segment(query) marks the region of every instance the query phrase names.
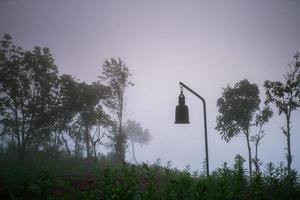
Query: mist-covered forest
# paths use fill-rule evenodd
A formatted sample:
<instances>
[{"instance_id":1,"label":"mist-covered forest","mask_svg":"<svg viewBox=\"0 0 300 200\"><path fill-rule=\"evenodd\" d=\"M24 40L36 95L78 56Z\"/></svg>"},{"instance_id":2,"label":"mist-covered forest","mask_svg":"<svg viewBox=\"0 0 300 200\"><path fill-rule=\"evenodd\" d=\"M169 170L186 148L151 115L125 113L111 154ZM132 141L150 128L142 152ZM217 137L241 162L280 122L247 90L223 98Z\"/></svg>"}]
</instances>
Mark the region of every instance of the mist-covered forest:
<instances>
[{"instance_id":1,"label":"mist-covered forest","mask_svg":"<svg viewBox=\"0 0 300 200\"><path fill-rule=\"evenodd\" d=\"M221 199L300 199L300 184L298 172L290 166L293 160L291 145L291 114L300 107L300 67L299 54L295 55L294 59L286 73L283 82L270 80L263 82L267 98L264 103L260 98L257 84L251 83L246 79L234 82L223 88L223 92L217 101L218 112L215 128L219 133L221 138L228 143L238 135L245 136L245 146L248 150L248 157L244 159L237 151L233 167L226 163L210 171L208 176L203 162L203 169L192 172L188 165L183 171L173 167L170 162L163 166L160 159L153 163L139 163L135 156L135 144L146 145L151 141L151 133L137 121L123 118L125 91L133 86L130 69L119 57L105 60L97 79L90 83L84 82L68 74L61 74L48 48L35 47L30 51L17 46L9 34L5 34L1 40L0 53L0 126L1 130L0 141L0 199ZM286 158L279 166L270 162L264 166L259 158L259 148L266 133L264 128L275 111L285 118L282 131L286 141ZM134 162L126 160L126 150L132 154ZM250 132L251 127L255 127L259 130L254 134ZM272 110L269 105L273 105L278 110ZM243 165L248 158L248 168Z\"/></svg>"}]
</instances>

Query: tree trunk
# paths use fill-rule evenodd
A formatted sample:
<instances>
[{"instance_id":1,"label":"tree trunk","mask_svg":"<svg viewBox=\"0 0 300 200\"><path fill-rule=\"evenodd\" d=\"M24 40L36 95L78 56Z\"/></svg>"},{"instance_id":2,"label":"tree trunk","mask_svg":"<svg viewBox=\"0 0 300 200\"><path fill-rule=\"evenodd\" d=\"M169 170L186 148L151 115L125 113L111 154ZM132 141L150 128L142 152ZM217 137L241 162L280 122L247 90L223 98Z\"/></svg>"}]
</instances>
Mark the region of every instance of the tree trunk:
<instances>
[{"instance_id":1,"label":"tree trunk","mask_svg":"<svg viewBox=\"0 0 300 200\"><path fill-rule=\"evenodd\" d=\"M259 173L260 169L259 170L259 165L258 161L259 163L258 158L258 146L259 142L256 142L255 145L255 156L254 161L255 169L256 173Z\"/></svg>"},{"instance_id":2,"label":"tree trunk","mask_svg":"<svg viewBox=\"0 0 300 200\"><path fill-rule=\"evenodd\" d=\"M290 111L286 117L287 123L287 131L286 135L287 139L287 167L289 173L291 169L292 157L291 152L290 137Z\"/></svg>"},{"instance_id":3,"label":"tree trunk","mask_svg":"<svg viewBox=\"0 0 300 200\"><path fill-rule=\"evenodd\" d=\"M97 161L97 155L96 148L97 140L95 141L94 142L91 136L90 139L92 152L91 153L91 158L93 156L94 161Z\"/></svg>"},{"instance_id":4,"label":"tree trunk","mask_svg":"<svg viewBox=\"0 0 300 200\"><path fill-rule=\"evenodd\" d=\"M92 141L93 150L94 156L94 160L96 163L97 159L97 154L96 147L96 143L93 143Z\"/></svg>"},{"instance_id":5,"label":"tree trunk","mask_svg":"<svg viewBox=\"0 0 300 200\"><path fill-rule=\"evenodd\" d=\"M138 163L135 156L135 152L134 143L132 139L130 139L132 146L132 151L134 160L137 165L138 165Z\"/></svg>"},{"instance_id":6,"label":"tree trunk","mask_svg":"<svg viewBox=\"0 0 300 200\"><path fill-rule=\"evenodd\" d=\"M21 135L21 139L23 146L22 155L22 159L24 159L26 150L26 146L25 146L27 143L27 141L25 141L25 120L23 110L22 113L22 117L23 115L22 120L22 124L21 129L22 127Z\"/></svg>"},{"instance_id":7,"label":"tree trunk","mask_svg":"<svg viewBox=\"0 0 300 200\"><path fill-rule=\"evenodd\" d=\"M118 114L119 126L118 134L116 138L116 149L117 162L123 163L125 161L125 157L124 140L122 130L122 126L123 108L123 99L121 96L120 103L120 109Z\"/></svg>"},{"instance_id":8,"label":"tree trunk","mask_svg":"<svg viewBox=\"0 0 300 200\"><path fill-rule=\"evenodd\" d=\"M70 150L66 139L64 138L63 133L61 133L62 139L64 143L66 148L69 155L71 155L71 151ZM75 148L76 150L76 147Z\"/></svg>"},{"instance_id":9,"label":"tree trunk","mask_svg":"<svg viewBox=\"0 0 300 200\"><path fill-rule=\"evenodd\" d=\"M88 126L89 125L85 124L85 139L86 147L87 155L87 159L90 159L91 157L90 152L91 154L90 146L89 131Z\"/></svg>"},{"instance_id":10,"label":"tree trunk","mask_svg":"<svg viewBox=\"0 0 300 200\"><path fill-rule=\"evenodd\" d=\"M75 143L75 158L79 158L79 141L78 136L76 136Z\"/></svg>"},{"instance_id":11,"label":"tree trunk","mask_svg":"<svg viewBox=\"0 0 300 200\"><path fill-rule=\"evenodd\" d=\"M251 148L249 138L249 133L248 131L244 134L246 134L247 145L248 149L248 155L249 169L249 174L251 180L252 174L252 163Z\"/></svg>"},{"instance_id":12,"label":"tree trunk","mask_svg":"<svg viewBox=\"0 0 300 200\"><path fill-rule=\"evenodd\" d=\"M21 138L19 126L19 122L18 111L17 105L15 105L15 122L16 126L15 129L15 133L14 133L17 139L17 143L19 158L19 160L22 164L24 160L23 144L24 142L23 138Z\"/></svg>"}]
</instances>

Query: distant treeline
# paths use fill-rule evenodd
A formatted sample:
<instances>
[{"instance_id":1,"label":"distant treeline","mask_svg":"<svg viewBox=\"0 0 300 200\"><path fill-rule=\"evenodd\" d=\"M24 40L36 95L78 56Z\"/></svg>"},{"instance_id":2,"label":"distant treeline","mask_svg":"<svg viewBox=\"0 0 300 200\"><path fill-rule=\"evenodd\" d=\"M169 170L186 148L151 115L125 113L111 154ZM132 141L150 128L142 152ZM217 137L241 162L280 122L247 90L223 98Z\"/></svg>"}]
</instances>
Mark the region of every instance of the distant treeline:
<instances>
[{"instance_id":1,"label":"distant treeline","mask_svg":"<svg viewBox=\"0 0 300 200\"><path fill-rule=\"evenodd\" d=\"M124 161L127 141L131 142L133 148L135 143L146 143L151 139L148 131L143 129L139 123L130 120L123 126L124 96L126 88L134 85L130 80L131 75L128 68L120 58L105 60L103 67L99 69L98 80L91 83L83 82L68 74L60 74L52 56L48 48L34 47L33 51L28 51L14 45L10 34L5 34L0 44L0 145L2 152L6 149L15 149L19 160L23 161L30 156L27 152L38 151L47 152L49 156L55 156L64 152L78 158L97 159L100 154L99 147L104 146L110 150L112 158L119 162Z\"/></svg>"}]
</instances>

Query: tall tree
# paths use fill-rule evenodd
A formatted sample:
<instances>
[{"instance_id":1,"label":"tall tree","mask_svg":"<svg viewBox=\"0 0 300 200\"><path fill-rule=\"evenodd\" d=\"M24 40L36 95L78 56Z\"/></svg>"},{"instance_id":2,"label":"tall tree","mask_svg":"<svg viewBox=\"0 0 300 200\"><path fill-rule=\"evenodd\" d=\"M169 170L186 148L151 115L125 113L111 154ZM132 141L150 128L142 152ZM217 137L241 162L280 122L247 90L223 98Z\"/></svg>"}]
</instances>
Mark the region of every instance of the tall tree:
<instances>
[{"instance_id":1,"label":"tall tree","mask_svg":"<svg viewBox=\"0 0 300 200\"><path fill-rule=\"evenodd\" d=\"M74 133L76 129L75 128L75 116L77 115L79 107L77 99L79 94L77 89L79 83L73 76L66 74L62 74L59 79L59 83L58 92L55 111L56 118L53 125L55 126L54 134L58 134L60 139L62 140L67 151L71 156L71 150L68 144L68 138L72 139L76 134Z\"/></svg>"},{"instance_id":2,"label":"tall tree","mask_svg":"<svg viewBox=\"0 0 300 200\"><path fill-rule=\"evenodd\" d=\"M270 81L268 80L264 82L264 86L266 89L266 94L267 98L265 104L274 103L278 109L279 115L284 114L286 122L284 127L282 127L283 134L286 136L287 142L287 146L286 150L287 150L286 156L287 162L287 168L290 173L292 160L291 147L291 115L292 111L296 110L300 105L300 62L298 61L299 57L299 53L295 55L295 63L289 65L290 69L286 74L283 82L277 81Z\"/></svg>"},{"instance_id":3,"label":"tall tree","mask_svg":"<svg viewBox=\"0 0 300 200\"><path fill-rule=\"evenodd\" d=\"M217 117L217 124L216 128L220 133L222 137L226 142L230 141L232 137L242 134L245 136L247 144L248 152L249 172L251 178L252 172L252 165L251 163L252 159L250 141L250 129L253 118L255 113L259 108L260 101L258 85L254 84L250 84L248 80L245 79L237 83L232 87L227 86L223 91L222 96L218 99L217 103L219 114Z\"/></svg>"},{"instance_id":4,"label":"tall tree","mask_svg":"<svg viewBox=\"0 0 300 200\"><path fill-rule=\"evenodd\" d=\"M12 140L16 140L21 162L24 158L27 147L31 145L38 144L46 137L48 137L51 131L51 123L53 120L52 109L55 102L55 92L57 87L58 71L51 54L48 48L35 47L33 51L24 51L19 47L14 46L10 37L7 33L1 42L0 51L0 99L1 123L7 133L11 135Z\"/></svg>"},{"instance_id":5,"label":"tall tree","mask_svg":"<svg viewBox=\"0 0 300 200\"><path fill-rule=\"evenodd\" d=\"M115 116L116 123L117 125L116 129L116 133L114 137L114 150L117 162L123 162L125 159L125 154L126 136L123 134L122 129L123 115L124 103L125 91L128 86L132 86L134 85L130 80L131 75L128 68L120 58L116 59L112 58L109 60L105 60L102 71L102 76L99 76L100 80L107 84L111 89L111 100L107 102L107 106L111 109Z\"/></svg>"},{"instance_id":6,"label":"tall tree","mask_svg":"<svg viewBox=\"0 0 300 200\"><path fill-rule=\"evenodd\" d=\"M136 160L134 144L137 143L138 143L141 145L148 144L151 139L151 136L148 130L142 128L141 124L135 121L129 120L127 120L126 124L124 127L124 133L130 141L132 148L132 152L135 163L138 164L137 160Z\"/></svg>"},{"instance_id":7,"label":"tall tree","mask_svg":"<svg viewBox=\"0 0 300 200\"><path fill-rule=\"evenodd\" d=\"M78 84L78 95L77 99L78 107L78 115L79 113L78 120L80 125L84 128L83 137L86 147L87 157L89 160L92 156L92 142L94 142L91 137L93 127L100 124L104 125L108 120L109 122L109 117L104 111L101 104L105 98L108 98L108 87L98 83L87 84L83 82Z\"/></svg>"},{"instance_id":8,"label":"tall tree","mask_svg":"<svg viewBox=\"0 0 300 200\"><path fill-rule=\"evenodd\" d=\"M257 128L258 126L258 131L256 135L250 137L251 142L253 142L255 146L255 156L253 160L253 161L255 168L256 173L258 173L260 172L260 168L259 167L261 164L258 157L258 146L259 146L261 141L265 135L265 131L263 128L263 127L269 120L272 117L273 113L271 109L268 106L264 108L260 112L256 114L255 125Z\"/></svg>"}]
</instances>

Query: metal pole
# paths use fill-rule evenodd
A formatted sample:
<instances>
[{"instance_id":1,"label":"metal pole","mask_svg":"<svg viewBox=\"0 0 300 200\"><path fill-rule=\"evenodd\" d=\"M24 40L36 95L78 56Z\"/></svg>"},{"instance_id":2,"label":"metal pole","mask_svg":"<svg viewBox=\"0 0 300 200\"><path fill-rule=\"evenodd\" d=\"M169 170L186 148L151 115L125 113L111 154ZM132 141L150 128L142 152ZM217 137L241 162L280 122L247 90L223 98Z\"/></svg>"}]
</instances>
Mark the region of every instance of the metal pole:
<instances>
[{"instance_id":1,"label":"metal pole","mask_svg":"<svg viewBox=\"0 0 300 200\"><path fill-rule=\"evenodd\" d=\"M179 82L180 85L185 88L193 94L199 98L200 98L203 103L204 117L204 123L205 139L205 144L206 160L206 173L208 177L209 175L209 165L208 148L208 143L207 130L207 126L206 109L206 103L203 97L202 97L198 94L183 83L181 82Z\"/></svg>"}]
</instances>

